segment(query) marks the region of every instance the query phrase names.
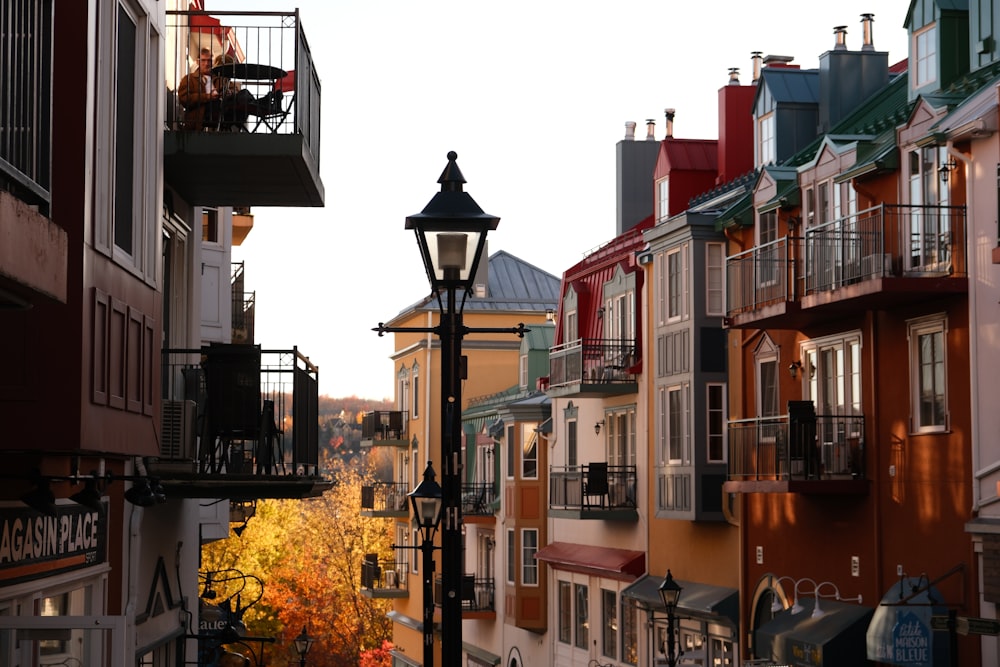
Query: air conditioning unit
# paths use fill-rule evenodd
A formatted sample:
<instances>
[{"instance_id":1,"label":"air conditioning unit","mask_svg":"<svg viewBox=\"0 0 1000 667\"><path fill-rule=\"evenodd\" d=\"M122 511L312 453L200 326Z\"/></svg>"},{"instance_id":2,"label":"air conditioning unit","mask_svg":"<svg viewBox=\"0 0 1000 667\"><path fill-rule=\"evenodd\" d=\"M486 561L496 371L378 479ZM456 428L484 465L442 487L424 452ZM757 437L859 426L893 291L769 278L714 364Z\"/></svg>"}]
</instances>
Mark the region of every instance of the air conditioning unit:
<instances>
[{"instance_id":1,"label":"air conditioning unit","mask_svg":"<svg viewBox=\"0 0 1000 667\"><path fill-rule=\"evenodd\" d=\"M160 458L172 460L192 460L196 458L196 432L197 404L193 401L162 400Z\"/></svg>"}]
</instances>

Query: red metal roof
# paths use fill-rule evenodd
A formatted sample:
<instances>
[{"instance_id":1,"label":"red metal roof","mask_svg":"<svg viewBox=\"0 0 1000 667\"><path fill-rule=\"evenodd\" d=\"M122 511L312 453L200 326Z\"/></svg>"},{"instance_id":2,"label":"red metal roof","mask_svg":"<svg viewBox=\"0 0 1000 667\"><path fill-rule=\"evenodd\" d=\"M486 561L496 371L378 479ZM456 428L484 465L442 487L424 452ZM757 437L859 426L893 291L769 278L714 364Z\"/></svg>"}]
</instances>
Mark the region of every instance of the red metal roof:
<instances>
[{"instance_id":1,"label":"red metal roof","mask_svg":"<svg viewBox=\"0 0 1000 667\"><path fill-rule=\"evenodd\" d=\"M633 580L645 574L645 552L639 551L564 542L553 542L537 551L536 560L547 562L552 566L559 569L626 580Z\"/></svg>"}]
</instances>

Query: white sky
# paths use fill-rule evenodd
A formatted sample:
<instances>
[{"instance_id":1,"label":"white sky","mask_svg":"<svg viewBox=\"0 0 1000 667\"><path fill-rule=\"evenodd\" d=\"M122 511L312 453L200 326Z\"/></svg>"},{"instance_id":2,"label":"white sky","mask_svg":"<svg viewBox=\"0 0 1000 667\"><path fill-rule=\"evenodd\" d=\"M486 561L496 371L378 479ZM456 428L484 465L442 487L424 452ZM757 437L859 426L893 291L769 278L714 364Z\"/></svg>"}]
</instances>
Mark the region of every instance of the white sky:
<instances>
[{"instance_id":1,"label":"white sky","mask_svg":"<svg viewBox=\"0 0 1000 667\"><path fill-rule=\"evenodd\" d=\"M324 209L255 208L255 227L241 248L234 248L234 261L246 260L247 289L256 290L256 338L266 349L296 346L320 368L320 394L379 399L393 395L392 340L370 330L430 292L413 235L403 229L405 216L420 212L436 191L448 150L455 150L471 196L487 212L502 219L490 238L490 251L502 249L557 276L615 233L615 144L624 137L625 121L637 121L637 139L645 138L645 118L657 120L656 139L664 137L663 108L676 107L675 137L717 139L717 90L727 83L729 67L739 67L743 84L751 81L751 51L792 56L802 68L817 67L819 54L834 47L833 26L846 25L848 49L861 48L860 13L875 13L874 44L894 63L906 57L905 0L787 0L617 1L519 0L298 0L300 16L322 84L321 176L327 193ZM206 0L207 9L292 10L296 0Z\"/></svg>"}]
</instances>

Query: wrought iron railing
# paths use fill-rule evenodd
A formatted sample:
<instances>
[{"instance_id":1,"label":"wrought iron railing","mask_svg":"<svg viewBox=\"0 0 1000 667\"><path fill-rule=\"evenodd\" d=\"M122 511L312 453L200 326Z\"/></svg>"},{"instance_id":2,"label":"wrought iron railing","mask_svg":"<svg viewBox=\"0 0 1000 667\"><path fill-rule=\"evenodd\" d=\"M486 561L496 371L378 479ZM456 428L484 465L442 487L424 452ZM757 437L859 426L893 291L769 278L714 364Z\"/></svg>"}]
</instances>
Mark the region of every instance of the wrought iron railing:
<instances>
[{"instance_id":1,"label":"wrought iron railing","mask_svg":"<svg viewBox=\"0 0 1000 667\"><path fill-rule=\"evenodd\" d=\"M396 482L389 483L380 482L370 485L362 485L361 490L361 509L376 512L408 512L407 494L410 492L408 483Z\"/></svg>"},{"instance_id":2,"label":"wrought iron railing","mask_svg":"<svg viewBox=\"0 0 1000 667\"><path fill-rule=\"evenodd\" d=\"M497 498L496 484L490 482L462 483L462 514L474 516L491 516L495 514L495 502Z\"/></svg>"},{"instance_id":3,"label":"wrought iron railing","mask_svg":"<svg viewBox=\"0 0 1000 667\"><path fill-rule=\"evenodd\" d=\"M231 283L232 338L234 343L247 344L254 344L255 304L255 291L245 292L244 262L232 263Z\"/></svg>"},{"instance_id":4,"label":"wrought iron railing","mask_svg":"<svg viewBox=\"0 0 1000 667\"><path fill-rule=\"evenodd\" d=\"M549 355L549 386L553 388L577 383L608 384L636 383L636 375L633 368L639 360L638 348L635 340L623 339L578 339L551 348Z\"/></svg>"},{"instance_id":5,"label":"wrought iron railing","mask_svg":"<svg viewBox=\"0 0 1000 667\"><path fill-rule=\"evenodd\" d=\"M171 457L195 460L197 471L204 474L261 475L303 475L318 474L318 368L295 348L288 350L262 350L259 346L247 345L212 344L198 349L167 349L163 350L162 394L165 404L191 405L195 413L195 442L183 442L171 449L168 442L162 442L161 453L169 452Z\"/></svg>"},{"instance_id":6,"label":"wrought iron railing","mask_svg":"<svg viewBox=\"0 0 1000 667\"><path fill-rule=\"evenodd\" d=\"M408 584L408 564L404 561L379 560L376 555L368 554L362 562L361 573L361 588L372 592L377 591L406 591Z\"/></svg>"},{"instance_id":7,"label":"wrought iron railing","mask_svg":"<svg viewBox=\"0 0 1000 667\"><path fill-rule=\"evenodd\" d=\"M806 230L804 240L804 293L828 290L869 279L892 276L920 277L965 274L965 208L956 206L928 206L883 204Z\"/></svg>"},{"instance_id":8,"label":"wrought iron railing","mask_svg":"<svg viewBox=\"0 0 1000 667\"><path fill-rule=\"evenodd\" d=\"M196 70L200 52L204 48L210 49L213 58L229 58L232 62L218 61L222 65L234 63L253 67L235 68L227 80L237 82L252 95L251 116L243 129L253 133L300 134L319 161L321 87L310 50L297 12L167 11L167 126L171 131L184 129L184 109L178 96L179 85L184 75Z\"/></svg>"},{"instance_id":9,"label":"wrought iron railing","mask_svg":"<svg viewBox=\"0 0 1000 667\"><path fill-rule=\"evenodd\" d=\"M817 415L813 420L791 421L788 415L730 421L728 425L729 453L729 479L735 481L830 479L864 479L865 465L864 416Z\"/></svg>"},{"instance_id":10,"label":"wrought iron railing","mask_svg":"<svg viewBox=\"0 0 1000 667\"><path fill-rule=\"evenodd\" d=\"M403 411L374 411L362 415L362 442L376 446L381 441L392 441L396 442L405 441L407 437L406 429L407 423L406 419L407 413Z\"/></svg>"},{"instance_id":11,"label":"wrought iron railing","mask_svg":"<svg viewBox=\"0 0 1000 667\"><path fill-rule=\"evenodd\" d=\"M6 0L0 4L0 49L3 71L0 98L0 186L31 205L38 206L41 213L48 216L51 197L51 151L53 16L54 0Z\"/></svg>"},{"instance_id":12,"label":"wrought iron railing","mask_svg":"<svg viewBox=\"0 0 1000 667\"><path fill-rule=\"evenodd\" d=\"M496 611L495 600L495 580L490 577L480 577L473 574L464 574L462 578L461 592L462 600L462 611L467 612L471 611L482 612ZM442 596L442 576L436 575L434 585L434 602L436 606L441 606Z\"/></svg>"},{"instance_id":13,"label":"wrought iron railing","mask_svg":"<svg viewBox=\"0 0 1000 667\"><path fill-rule=\"evenodd\" d=\"M770 304L787 301L794 298L794 284L791 247L799 241L793 237L785 237L750 249L727 258L727 297L729 301L728 311L730 315L753 310Z\"/></svg>"},{"instance_id":14,"label":"wrought iron railing","mask_svg":"<svg viewBox=\"0 0 1000 667\"><path fill-rule=\"evenodd\" d=\"M633 509L637 507L637 479L636 466L610 466L602 462L592 462L588 465L572 466L551 466L549 474L549 509L598 510Z\"/></svg>"}]
</instances>

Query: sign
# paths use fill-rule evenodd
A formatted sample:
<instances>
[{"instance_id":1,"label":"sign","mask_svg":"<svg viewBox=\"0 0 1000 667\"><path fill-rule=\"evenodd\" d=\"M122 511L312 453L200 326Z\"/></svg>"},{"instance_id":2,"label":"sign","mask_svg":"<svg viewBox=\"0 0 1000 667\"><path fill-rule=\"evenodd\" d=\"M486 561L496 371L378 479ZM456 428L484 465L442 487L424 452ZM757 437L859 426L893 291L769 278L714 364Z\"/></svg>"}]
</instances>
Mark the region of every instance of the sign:
<instances>
[{"instance_id":1,"label":"sign","mask_svg":"<svg viewBox=\"0 0 1000 667\"><path fill-rule=\"evenodd\" d=\"M949 628L949 617L945 615L933 615L931 618L930 626L932 630L939 631L947 631Z\"/></svg>"},{"instance_id":2,"label":"sign","mask_svg":"<svg viewBox=\"0 0 1000 667\"><path fill-rule=\"evenodd\" d=\"M956 632L964 636L969 634L980 635L1000 635L1000 620L983 618L967 617L960 616L956 618ZM931 617L931 629L939 631L944 631L949 630L948 621L948 616L942 615L935 615Z\"/></svg>"},{"instance_id":3,"label":"sign","mask_svg":"<svg viewBox=\"0 0 1000 667\"><path fill-rule=\"evenodd\" d=\"M37 579L106 562L107 548L107 505L100 511L75 503L55 505L56 516L48 516L21 505L0 507L0 586Z\"/></svg>"},{"instance_id":4,"label":"sign","mask_svg":"<svg viewBox=\"0 0 1000 667\"><path fill-rule=\"evenodd\" d=\"M933 664L932 653L932 623L928 609L919 609L901 608L896 610L895 623L891 626L892 630L877 638L874 647L869 639L868 659L910 667L928 667Z\"/></svg>"}]
</instances>

